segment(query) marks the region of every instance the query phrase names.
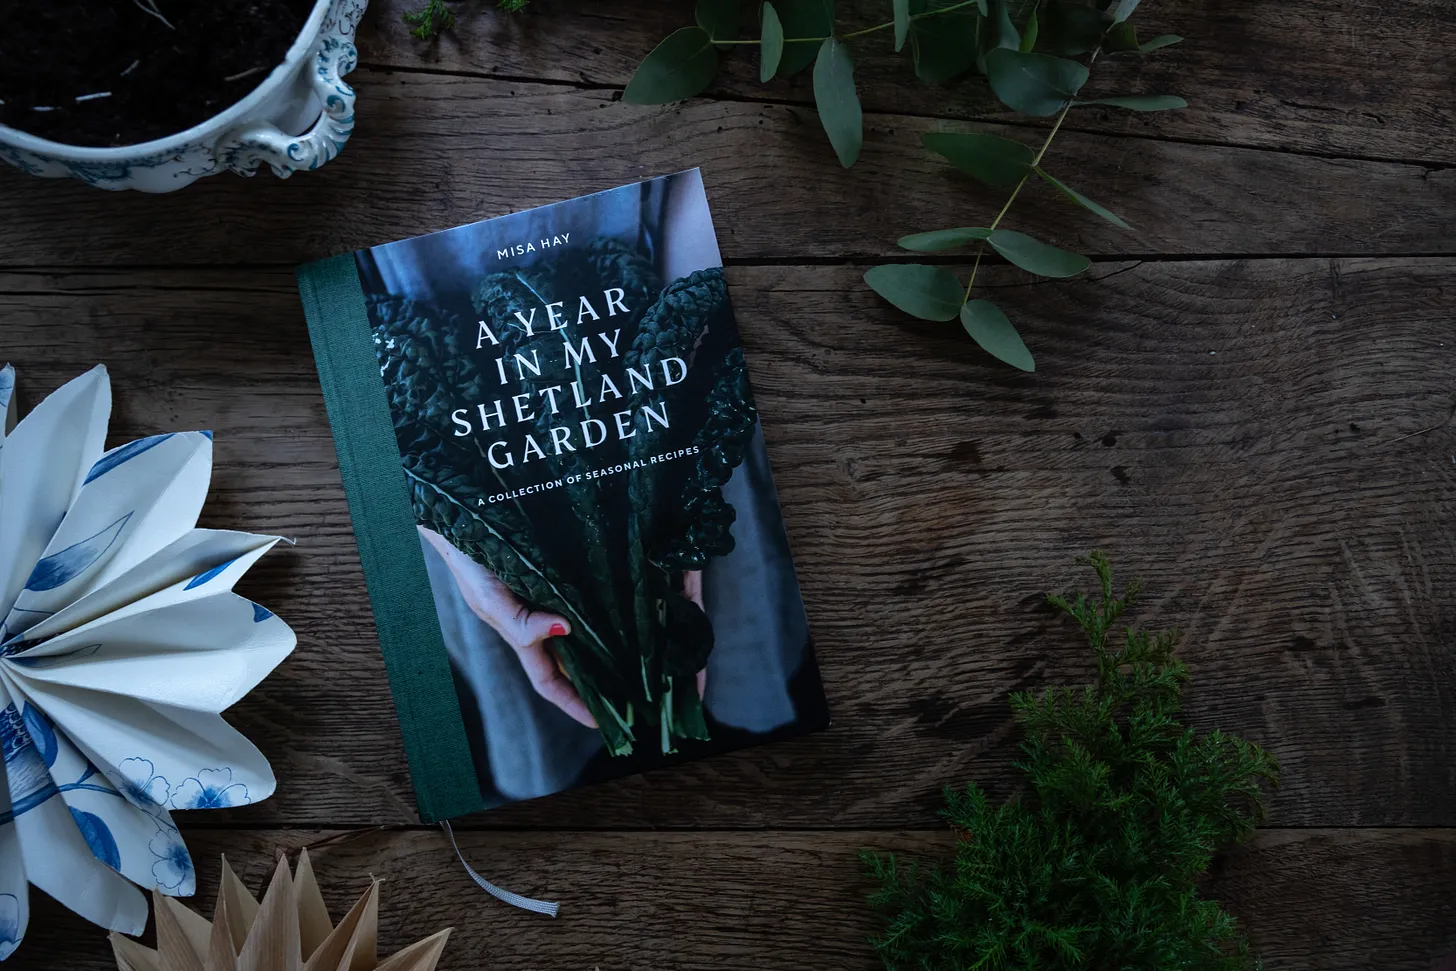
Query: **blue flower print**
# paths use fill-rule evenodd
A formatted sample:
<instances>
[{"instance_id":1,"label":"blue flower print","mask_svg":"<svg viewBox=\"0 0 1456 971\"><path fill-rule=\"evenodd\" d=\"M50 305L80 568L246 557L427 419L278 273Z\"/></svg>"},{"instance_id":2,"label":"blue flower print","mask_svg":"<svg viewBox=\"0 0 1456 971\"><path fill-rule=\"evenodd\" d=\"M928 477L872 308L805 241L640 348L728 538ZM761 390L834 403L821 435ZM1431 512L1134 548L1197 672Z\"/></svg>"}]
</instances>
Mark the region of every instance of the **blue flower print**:
<instances>
[{"instance_id":1,"label":"blue flower print","mask_svg":"<svg viewBox=\"0 0 1456 971\"><path fill-rule=\"evenodd\" d=\"M107 553L115 543L134 512L129 512L95 534L40 560L35 566L25 585L25 590L33 592L47 592L67 584L84 573Z\"/></svg>"},{"instance_id":2,"label":"blue flower print","mask_svg":"<svg viewBox=\"0 0 1456 971\"><path fill-rule=\"evenodd\" d=\"M180 810L224 808L248 804L250 800L245 784L232 782L232 770L228 768L200 770L196 777L188 778L171 790L169 807Z\"/></svg>"},{"instance_id":3,"label":"blue flower print","mask_svg":"<svg viewBox=\"0 0 1456 971\"><path fill-rule=\"evenodd\" d=\"M18 947L22 934L20 926L20 902L14 894L0 894L0 961L7 959Z\"/></svg>"},{"instance_id":4,"label":"blue flower print","mask_svg":"<svg viewBox=\"0 0 1456 971\"><path fill-rule=\"evenodd\" d=\"M215 566L193 577L185 586L183 590L189 590L206 583L223 573L237 558L233 558Z\"/></svg>"},{"instance_id":5,"label":"blue flower print","mask_svg":"<svg viewBox=\"0 0 1456 971\"><path fill-rule=\"evenodd\" d=\"M91 851L97 860L114 870L120 871L120 851L115 839L106 823L97 815L68 806L73 819Z\"/></svg>"},{"instance_id":6,"label":"blue flower print","mask_svg":"<svg viewBox=\"0 0 1456 971\"><path fill-rule=\"evenodd\" d=\"M142 808L163 807L167 805L170 789L167 778L156 774L153 762L142 758L130 758L122 761L117 767L119 778L112 780L130 802Z\"/></svg>"},{"instance_id":7,"label":"blue flower print","mask_svg":"<svg viewBox=\"0 0 1456 971\"><path fill-rule=\"evenodd\" d=\"M92 466L83 484L87 484L140 454L170 439L176 433L167 433L134 441L116 448L106 453Z\"/></svg>"},{"instance_id":8,"label":"blue flower print","mask_svg":"<svg viewBox=\"0 0 1456 971\"><path fill-rule=\"evenodd\" d=\"M185 845L178 837L175 829L160 827L149 843L149 849L156 858L152 868L153 876L161 890L173 896L191 896L195 891L195 873L192 861Z\"/></svg>"}]
</instances>

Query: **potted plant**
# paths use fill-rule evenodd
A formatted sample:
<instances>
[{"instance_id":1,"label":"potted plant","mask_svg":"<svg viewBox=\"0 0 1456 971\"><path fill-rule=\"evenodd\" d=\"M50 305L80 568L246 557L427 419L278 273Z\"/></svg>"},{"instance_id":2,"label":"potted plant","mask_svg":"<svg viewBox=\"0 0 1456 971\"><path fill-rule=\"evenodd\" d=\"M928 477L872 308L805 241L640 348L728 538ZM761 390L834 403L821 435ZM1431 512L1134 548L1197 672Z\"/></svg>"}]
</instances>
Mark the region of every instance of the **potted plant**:
<instances>
[{"instance_id":1,"label":"potted plant","mask_svg":"<svg viewBox=\"0 0 1456 971\"><path fill-rule=\"evenodd\" d=\"M352 131L354 94L341 77L355 66L354 31L368 0L266 0L262 3L218 2L201 4L174 0L119 0L114 4L90 5L83 17L70 5L40 5L26 21L8 27L0 52L0 158L33 175L74 178L103 188L166 192L225 169L250 176L265 162L279 177L317 167L337 155ZM56 52L54 38L64 38L68 50Z\"/></svg>"}]
</instances>

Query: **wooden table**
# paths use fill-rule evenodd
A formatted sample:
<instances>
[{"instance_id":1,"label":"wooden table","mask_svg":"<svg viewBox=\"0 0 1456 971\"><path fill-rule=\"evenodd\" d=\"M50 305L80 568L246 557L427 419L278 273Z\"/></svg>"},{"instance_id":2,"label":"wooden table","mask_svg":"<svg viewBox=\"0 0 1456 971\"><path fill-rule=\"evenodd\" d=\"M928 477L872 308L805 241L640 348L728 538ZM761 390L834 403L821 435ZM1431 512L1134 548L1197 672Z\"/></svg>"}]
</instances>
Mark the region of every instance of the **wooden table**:
<instances>
[{"instance_id":1,"label":"wooden table","mask_svg":"<svg viewBox=\"0 0 1456 971\"><path fill-rule=\"evenodd\" d=\"M339 160L287 181L220 176L160 198L0 174L0 352L18 365L27 404L99 360L110 366L117 395L110 443L171 429L215 429L213 492L203 523L298 538L264 559L244 591L291 622L298 651L229 715L276 766L278 793L263 805L184 818L208 908L222 851L258 887L276 852L357 830L314 860L336 912L375 874L386 877L382 949L455 925L442 969L873 968L858 847L941 853L951 841L935 817L941 785L975 778L1003 795L1014 785L1008 691L1086 676L1090 658L1067 625L1044 610L1042 593L1087 582L1072 557L1098 546L1147 585L1144 621L1185 631L1193 721L1241 733L1278 754L1285 778L1254 845L1219 861L1209 887L1238 915L1270 968L1425 970L1456 947L1456 429L1444 423L1456 382L1456 120L1450 107L1449 0L1408 0L1378 14L1343 0L1157 0L1139 9L1144 33L1182 33L1184 46L1102 70L1102 91L1183 93L1193 107L1150 116L1088 108L1075 114L1047 163L1139 228L1127 235L1041 191L1017 205L1012 224L1096 256L1084 278L1036 283L1002 266L985 273L1038 356L1034 376L995 366L953 326L911 323L867 291L860 276L903 232L974 223L994 201L919 148L917 133L998 117L979 82L929 89L889 54L866 55L858 69L868 128L862 161L841 171L815 120L808 79L759 87L753 58L734 57L708 98L650 110L618 102L636 60L691 15L686 4L536 0L529 18L478 11L438 45L415 42L399 22L402 3L376 0L361 34L357 133ZM473 864L507 887L564 902L557 922L504 908L473 887L437 830L419 825L291 269L299 262L696 165L705 173L836 723L828 733L468 818L458 829ZM103 934L35 893L31 930L14 966L81 971L111 967Z\"/></svg>"}]
</instances>

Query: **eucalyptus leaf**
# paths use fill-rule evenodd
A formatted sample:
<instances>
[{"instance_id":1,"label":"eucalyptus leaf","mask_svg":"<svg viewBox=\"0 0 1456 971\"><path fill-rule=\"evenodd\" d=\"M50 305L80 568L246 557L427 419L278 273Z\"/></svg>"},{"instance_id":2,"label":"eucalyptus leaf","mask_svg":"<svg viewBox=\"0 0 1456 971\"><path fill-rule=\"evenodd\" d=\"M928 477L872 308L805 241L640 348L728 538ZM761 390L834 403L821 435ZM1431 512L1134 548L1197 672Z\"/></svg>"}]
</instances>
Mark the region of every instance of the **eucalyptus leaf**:
<instances>
[{"instance_id":1,"label":"eucalyptus leaf","mask_svg":"<svg viewBox=\"0 0 1456 971\"><path fill-rule=\"evenodd\" d=\"M1125 230L1131 230L1131 226L1119 216L1055 178L1037 166L1034 170L1039 177L1076 204L1098 215L1107 221Z\"/></svg>"},{"instance_id":2,"label":"eucalyptus leaf","mask_svg":"<svg viewBox=\"0 0 1456 971\"><path fill-rule=\"evenodd\" d=\"M1012 20L1007 0L990 0L990 11L987 16L993 25L994 41L995 46L1015 50L1020 50L1021 36Z\"/></svg>"},{"instance_id":3,"label":"eucalyptus leaf","mask_svg":"<svg viewBox=\"0 0 1456 971\"><path fill-rule=\"evenodd\" d=\"M921 80L931 84L944 84L975 67L977 62L978 40L982 18L970 7L946 14L912 20L910 40L916 76Z\"/></svg>"},{"instance_id":4,"label":"eucalyptus leaf","mask_svg":"<svg viewBox=\"0 0 1456 971\"><path fill-rule=\"evenodd\" d=\"M1011 322L999 307L987 300L978 299L967 302L960 309L959 314L962 325L969 336L981 347L996 358L1021 370L1031 372L1035 370L1034 360Z\"/></svg>"},{"instance_id":5,"label":"eucalyptus leaf","mask_svg":"<svg viewBox=\"0 0 1456 971\"><path fill-rule=\"evenodd\" d=\"M964 227L920 233L906 236L898 240L898 245L904 249L920 252L935 252L953 248L988 239L992 232L988 227Z\"/></svg>"},{"instance_id":6,"label":"eucalyptus leaf","mask_svg":"<svg viewBox=\"0 0 1456 971\"><path fill-rule=\"evenodd\" d=\"M1186 108L1188 103L1183 98L1169 95L1138 95L1103 98L1084 102L1077 102L1078 105L1102 105L1118 107L1141 112L1150 112Z\"/></svg>"},{"instance_id":7,"label":"eucalyptus leaf","mask_svg":"<svg viewBox=\"0 0 1456 971\"><path fill-rule=\"evenodd\" d=\"M963 289L954 275L944 267L915 264L888 264L871 268L864 276L865 282L882 297L901 310L920 319L942 321L955 319L962 305Z\"/></svg>"},{"instance_id":8,"label":"eucalyptus leaf","mask_svg":"<svg viewBox=\"0 0 1456 971\"><path fill-rule=\"evenodd\" d=\"M980 20L976 45L977 56L976 67L983 75L987 73L986 56L992 50L999 48L1019 50L1021 38L1011 19L1006 0L989 0L989 14Z\"/></svg>"},{"instance_id":9,"label":"eucalyptus leaf","mask_svg":"<svg viewBox=\"0 0 1456 971\"><path fill-rule=\"evenodd\" d=\"M1135 10L1142 0L1119 0L1112 9L1113 23L1121 23L1127 20Z\"/></svg>"},{"instance_id":10,"label":"eucalyptus leaf","mask_svg":"<svg viewBox=\"0 0 1456 971\"><path fill-rule=\"evenodd\" d=\"M787 42L795 38L826 38L834 34L835 10L834 0L778 0L776 7L786 40L779 65L778 76L786 78L798 73L815 62L821 42Z\"/></svg>"},{"instance_id":11,"label":"eucalyptus leaf","mask_svg":"<svg viewBox=\"0 0 1456 971\"><path fill-rule=\"evenodd\" d=\"M1091 261L1086 257L1043 242L1020 232L998 229L989 236L988 242L1002 256L1014 265L1040 276L1054 278L1064 278L1074 276L1084 271L1091 265Z\"/></svg>"},{"instance_id":12,"label":"eucalyptus leaf","mask_svg":"<svg viewBox=\"0 0 1456 971\"><path fill-rule=\"evenodd\" d=\"M760 77L761 83L768 83L778 70L784 47L784 35L779 17L772 3L765 0L761 10Z\"/></svg>"},{"instance_id":13,"label":"eucalyptus leaf","mask_svg":"<svg viewBox=\"0 0 1456 971\"><path fill-rule=\"evenodd\" d=\"M847 168L852 166L858 159L863 143L862 113L853 78L853 63L845 43L832 37L823 42L816 60L813 75L814 97L819 118L842 165Z\"/></svg>"},{"instance_id":14,"label":"eucalyptus leaf","mask_svg":"<svg viewBox=\"0 0 1456 971\"><path fill-rule=\"evenodd\" d=\"M1181 36L1171 34L1159 35L1145 42L1139 42L1136 28L1130 21L1113 25L1108 31L1103 43L1103 50L1108 53L1148 53L1181 42Z\"/></svg>"},{"instance_id":15,"label":"eucalyptus leaf","mask_svg":"<svg viewBox=\"0 0 1456 971\"><path fill-rule=\"evenodd\" d=\"M930 150L940 155L965 174L992 188L1013 188L1024 178L1031 166L1034 155L1032 148L1020 142L999 136L980 133L948 133L930 132L922 135L922 143Z\"/></svg>"},{"instance_id":16,"label":"eucalyptus leaf","mask_svg":"<svg viewBox=\"0 0 1456 971\"><path fill-rule=\"evenodd\" d=\"M1052 1L1045 10L1045 26L1041 33L1044 46L1055 54L1066 56L1076 56L1087 53L1097 47L1109 23L1105 15L1090 6Z\"/></svg>"},{"instance_id":17,"label":"eucalyptus leaf","mask_svg":"<svg viewBox=\"0 0 1456 971\"><path fill-rule=\"evenodd\" d=\"M1136 27L1130 23L1120 23L1109 28L1103 40L1102 48L1105 53L1114 53L1135 52L1140 50L1140 46L1137 36Z\"/></svg>"},{"instance_id":18,"label":"eucalyptus leaf","mask_svg":"<svg viewBox=\"0 0 1456 971\"><path fill-rule=\"evenodd\" d=\"M894 48L897 53L902 50L909 35L911 21L910 0L892 0L892 9L894 25Z\"/></svg>"},{"instance_id":19,"label":"eucalyptus leaf","mask_svg":"<svg viewBox=\"0 0 1456 971\"><path fill-rule=\"evenodd\" d=\"M1033 52L1039 36L1039 21L1035 8L1030 15L1022 35L1019 49L1025 53Z\"/></svg>"},{"instance_id":20,"label":"eucalyptus leaf","mask_svg":"<svg viewBox=\"0 0 1456 971\"><path fill-rule=\"evenodd\" d=\"M1146 53L1180 43L1184 40L1181 36L1172 34L1165 34L1156 36L1140 44L1139 49L1141 52Z\"/></svg>"},{"instance_id":21,"label":"eucalyptus leaf","mask_svg":"<svg viewBox=\"0 0 1456 971\"><path fill-rule=\"evenodd\" d=\"M718 67L718 52L708 32L699 27L685 27L668 36L643 60L624 90L623 101L636 104L663 104L691 97L706 89L716 75Z\"/></svg>"},{"instance_id":22,"label":"eucalyptus leaf","mask_svg":"<svg viewBox=\"0 0 1456 971\"><path fill-rule=\"evenodd\" d=\"M697 24L717 42L736 39L740 30L740 0L697 0L695 7L695 19Z\"/></svg>"},{"instance_id":23,"label":"eucalyptus leaf","mask_svg":"<svg viewBox=\"0 0 1456 971\"><path fill-rule=\"evenodd\" d=\"M1074 98L1088 78L1088 70L1083 64L1046 54L1028 53L1002 48L997 48L988 52L985 59L988 79L993 91L1001 102L1014 111L1032 117L1047 117L1055 114Z\"/></svg>"}]
</instances>

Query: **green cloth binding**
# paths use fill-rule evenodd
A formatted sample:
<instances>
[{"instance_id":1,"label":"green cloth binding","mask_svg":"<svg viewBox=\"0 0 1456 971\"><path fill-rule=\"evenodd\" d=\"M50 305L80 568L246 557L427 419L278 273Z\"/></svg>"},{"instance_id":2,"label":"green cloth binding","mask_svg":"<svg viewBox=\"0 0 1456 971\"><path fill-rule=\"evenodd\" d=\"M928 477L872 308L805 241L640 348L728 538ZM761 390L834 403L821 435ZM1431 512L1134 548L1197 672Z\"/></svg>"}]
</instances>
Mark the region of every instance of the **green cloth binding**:
<instances>
[{"instance_id":1,"label":"green cloth binding","mask_svg":"<svg viewBox=\"0 0 1456 971\"><path fill-rule=\"evenodd\" d=\"M300 267L297 277L378 633L389 676L422 821L432 823L484 808L431 591L376 355L364 298L353 255L341 255Z\"/></svg>"}]
</instances>

